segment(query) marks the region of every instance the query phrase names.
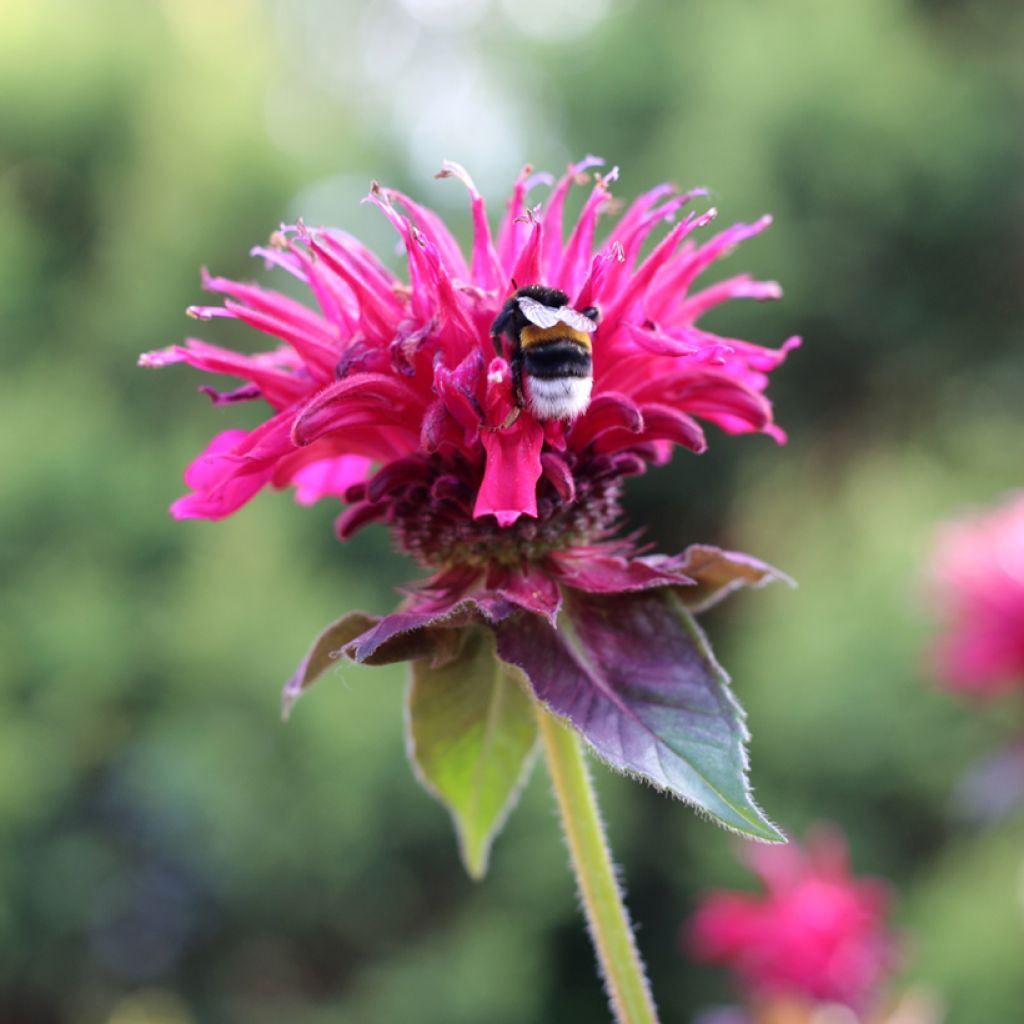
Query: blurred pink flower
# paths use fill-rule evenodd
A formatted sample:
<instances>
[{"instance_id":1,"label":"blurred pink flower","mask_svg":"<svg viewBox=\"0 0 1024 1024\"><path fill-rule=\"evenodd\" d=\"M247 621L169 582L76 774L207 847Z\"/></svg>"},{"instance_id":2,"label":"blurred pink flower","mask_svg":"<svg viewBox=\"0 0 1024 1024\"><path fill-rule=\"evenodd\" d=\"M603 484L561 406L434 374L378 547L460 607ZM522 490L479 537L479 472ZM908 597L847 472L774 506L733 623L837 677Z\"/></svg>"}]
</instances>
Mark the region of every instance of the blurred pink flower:
<instances>
[{"instance_id":1,"label":"blurred pink flower","mask_svg":"<svg viewBox=\"0 0 1024 1024\"><path fill-rule=\"evenodd\" d=\"M950 688L982 696L994 696L1024 683L1024 491L1010 496L999 506L947 524L940 533L931 559L930 572L934 600L944 620L944 631L934 643L933 658L937 673Z\"/></svg>"},{"instance_id":2,"label":"blurred pink flower","mask_svg":"<svg viewBox=\"0 0 1024 1024\"><path fill-rule=\"evenodd\" d=\"M346 505L335 526L343 541L374 520L388 523L400 548L436 573L420 587L416 607L428 614L447 613L468 597L493 621L512 606L553 618L560 604L558 584L603 594L688 582L677 559L638 557L632 539L610 540L619 524L622 481L670 458L676 445L699 454L706 445L701 419L729 433L762 432L783 441L764 393L767 376L799 341L792 338L776 351L702 330L695 323L712 308L734 298L774 299L779 285L738 275L695 291L693 285L709 266L769 225L770 218L730 227L699 245L690 238L713 219L715 211L675 218L702 190L681 194L664 184L642 195L617 219L600 246L594 240L599 217L614 207L610 188L617 171L598 177L567 240L562 233L566 195L600 161L587 157L553 185L544 210L528 208L525 197L547 177L523 171L494 240L481 197L463 168L447 163L439 176L458 178L469 191L475 236L468 262L439 216L395 190L374 185L367 199L385 215L406 248L409 281L398 278L355 238L331 228L283 227L253 253L309 288L315 309L259 285L203 274L204 288L224 296L223 305L191 307L198 320L234 318L283 345L249 356L195 339L141 356L144 367L182 363L244 382L232 392L201 387L218 405L262 399L272 414L255 430L229 430L217 435L184 474L190 492L171 505L176 518L220 519L232 514L264 488L294 486L300 503L335 497ZM574 308L598 307L601 319L593 338L593 394L585 413L570 421L538 420L527 407L516 417L508 341L490 337L495 316L516 288L535 283L563 290ZM640 253L652 232L664 222L673 225L648 254Z\"/></svg>"},{"instance_id":3,"label":"blurred pink flower","mask_svg":"<svg viewBox=\"0 0 1024 1024\"><path fill-rule=\"evenodd\" d=\"M716 892L705 898L684 933L687 948L696 958L726 966L733 971L748 997L756 1001L784 997L843 1003L859 1011L875 1000L895 961L895 942L886 925L887 896L884 884L872 879L857 879L850 874L845 843L837 833L818 831L804 850L793 842L786 846L750 846L746 858L765 886L760 896L736 892Z\"/></svg>"}]
</instances>

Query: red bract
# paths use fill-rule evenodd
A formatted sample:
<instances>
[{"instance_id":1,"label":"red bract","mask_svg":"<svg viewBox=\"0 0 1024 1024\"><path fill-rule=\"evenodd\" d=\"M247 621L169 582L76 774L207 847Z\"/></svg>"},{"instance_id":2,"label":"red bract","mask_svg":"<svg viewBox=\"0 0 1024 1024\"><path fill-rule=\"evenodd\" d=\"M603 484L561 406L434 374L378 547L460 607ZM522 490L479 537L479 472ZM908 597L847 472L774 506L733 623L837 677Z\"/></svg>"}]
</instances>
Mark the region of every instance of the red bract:
<instances>
[{"instance_id":1,"label":"red bract","mask_svg":"<svg viewBox=\"0 0 1024 1024\"><path fill-rule=\"evenodd\" d=\"M981 696L994 696L1024 684L1024 493L1017 493L994 508L946 525L937 540L930 565L934 599L945 621L945 631L934 644L933 659L938 673L949 688Z\"/></svg>"},{"instance_id":2,"label":"red bract","mask_svg":"<svg viewBox=\"0 0 1024 1024\"><path fill-rule=\"evenodd\" d=\"M788 996L843 1003L860 1010L874 999L895 962L895 943L886 925L887 897L884 886L876 880L855 878L850 874L845 845L839 835L820 831L803 850L798 845L750 847L746 858L763 883L765 892L758 896L736 892L716 892L705 899L689 925L686 937L689 950L699 959L727 966L737 977L748 996L755 999Z\"/></svg>"}]
</instances>

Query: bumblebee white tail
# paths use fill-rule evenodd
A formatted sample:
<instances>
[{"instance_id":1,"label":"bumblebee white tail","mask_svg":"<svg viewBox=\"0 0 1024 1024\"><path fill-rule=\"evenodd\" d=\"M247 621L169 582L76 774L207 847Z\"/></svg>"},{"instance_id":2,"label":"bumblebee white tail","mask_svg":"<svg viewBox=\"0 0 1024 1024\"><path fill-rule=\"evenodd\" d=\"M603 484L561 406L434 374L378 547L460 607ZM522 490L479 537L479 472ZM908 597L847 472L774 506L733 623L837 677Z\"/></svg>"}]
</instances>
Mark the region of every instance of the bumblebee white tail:
<instances>
[{"instance_id":1,"label":"bumblebee white tail","mask_svg":"<svg viewBox=\"0 0 1024 1024\"><path fill-rule=\"evenodd\" d=\"M591 377L566 376L547 379L526 375L526 388L528 404L531 412L540 420L572 420L582 414L589 405L593 381Z\"/></svg>"}]
</instances>

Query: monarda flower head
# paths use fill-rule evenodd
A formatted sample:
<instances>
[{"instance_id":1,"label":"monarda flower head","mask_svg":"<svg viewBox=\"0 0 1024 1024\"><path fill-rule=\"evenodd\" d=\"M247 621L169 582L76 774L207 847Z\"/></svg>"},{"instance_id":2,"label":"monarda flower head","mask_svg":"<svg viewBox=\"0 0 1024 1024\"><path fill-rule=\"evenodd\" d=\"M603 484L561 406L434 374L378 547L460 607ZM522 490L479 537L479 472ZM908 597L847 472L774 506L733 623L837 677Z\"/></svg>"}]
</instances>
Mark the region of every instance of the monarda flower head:
<instances>
[{"instance_id":1,"label":"monarda flower head","mask_svg":"<svg viewBox=\"0 0 1024 1024\"><path fill-rule=\"evenodd\" d=\"M517 181L495 238L481 198L465 170L448 162L438 177L459 179L469 192L474 231L468 260L438 215L397 191L374 184L368 198L394 228L407 254L407 277L396 276L355 239L339 230L286 225L252 253L309 288L310 306L254 284L205 275L205 288L224 297L221 305L191 308L196 319L236 318L273 340L269 350L243 355L196 339L141 357L147 367L181 362L243 382L227 394L203 387L216 404L263 401L271 413L256 430L219 433L185 473L190 492L171 506L177 518L229 516L264 488L294 486L302 504L330 497L344 504L335 529L343 541L374 521L387 524L396 543L429 574L409 587L399 610L380 619L352 612L323 631L285 689L286 708L341 654L367 665L409 659L414 665L409 707L410 750L420 776L454 813L468 869L482 873L491 840L517 790L535 740L534 701L571 723L601 759L693 803L733 829L768 840L780 836L752 802L747 784L742 714L691 615L740 586L762 584L778 574L746 555L696 545L675 557L644 553L622 529L621 499L625 480L670 459L676 446L700 454L709 423L729 434L759 432L784 441L764 393L769 375L798 339L771 350L698 327L705 313L732 298L777 299L779 285L739 275L700 288L703 271L770 224L768 217L707 236L715 211L683 213L701 193L661 185L635 199L597 242L599 219L615 208L610 188L617 172L595 177L576 224L564 226L566 196L600 161L588 157L556 182L526 169ZM529 205L540 185L552 186L542 205ZM665 224L662 235L646 253L644 244Z\"/></svg>"},{"instance_id":2,"label":"monarda flower head","mask_svg":"<svg viewBox=\"0 0 1024 1024\"><path fill-rule=\"evenodd\" d=\"M686 930L686 945L697 958L730 968L754 1010L754 1021L818 1020L812 1011L821 1003L841 1003L860 1012L879 1007L884 985L897 963L897 943L887 924L888 894L882 882L851 875L845 843L839 833L819 828L804 849L793 842L784 847L750 847L746 859L763 884L763 894L722 891L707 895Z\"/></svg>"},{"instance_id":3,"label":"monarda flower head","mask_svg":"<svg viewBox=\"0 0 1024 1024\"><path fill-rule=\"evenodd\" d=\"M1024 687L1024 491L1010 496L997 506L946 524L937 538L930 565L932 599L944 620L944 629L934 644L933 659L937 673L949 688L981 697L994 696Z\"/></svg>"}]
</instances>

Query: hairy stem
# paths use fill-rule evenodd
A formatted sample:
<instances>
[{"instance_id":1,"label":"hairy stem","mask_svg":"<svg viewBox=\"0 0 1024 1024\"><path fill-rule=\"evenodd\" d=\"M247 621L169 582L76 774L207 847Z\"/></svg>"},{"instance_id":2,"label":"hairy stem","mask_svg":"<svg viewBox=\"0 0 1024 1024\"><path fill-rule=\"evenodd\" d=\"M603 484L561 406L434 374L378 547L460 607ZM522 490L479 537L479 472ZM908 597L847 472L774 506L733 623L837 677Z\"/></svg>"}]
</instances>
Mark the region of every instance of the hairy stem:
<instances>
[{"instance_id":1,"label":"hairy stem","mask_svg":"<svg viewBox=\"0 0 1024 1024\"><path fill-rule=\"evenodd\" d=\"M539 729L572 863L591 936L616 1020L620 1024L657 1024L657 1015L612 863L592 784L577 734L537 703Z\"/></svg>"}]
</instances>

